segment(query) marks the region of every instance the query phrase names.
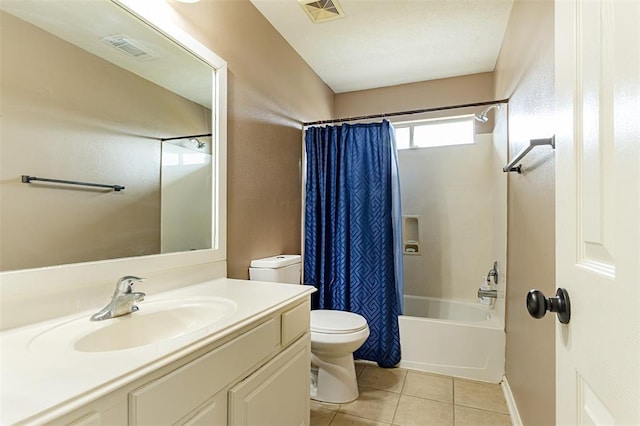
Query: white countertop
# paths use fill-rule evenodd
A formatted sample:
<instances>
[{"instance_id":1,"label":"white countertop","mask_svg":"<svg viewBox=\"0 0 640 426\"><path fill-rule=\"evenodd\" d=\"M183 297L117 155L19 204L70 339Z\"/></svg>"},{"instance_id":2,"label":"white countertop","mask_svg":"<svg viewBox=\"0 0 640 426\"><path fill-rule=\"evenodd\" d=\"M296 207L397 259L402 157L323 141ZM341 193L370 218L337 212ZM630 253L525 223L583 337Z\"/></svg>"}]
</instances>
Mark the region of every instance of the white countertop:
<instances>
[{"instance_id":1,"label":"white countertop","mask_svg":"<svg viewBox=\"0 0 640 426\"><path fill-rule=\"evenodd\" d=\"M223 278L152 295L148 294L138 305L143 312L145 303L183 297L223 297L236 303L238 309L211 325L172 339L127 349L105 352L79 352L60 344L50 348L30 344L33 340L44 332L70 320L86 317L87 321L93 312L85 312L10 330L0 333L0 425L12 424L26 420L44 422L52 420L107 394L231 333L295 300L303 298L315 290L309 286L237 280ZM109 300L110 295L105 295L105 305Z\"/></svg>"}]
</instances>

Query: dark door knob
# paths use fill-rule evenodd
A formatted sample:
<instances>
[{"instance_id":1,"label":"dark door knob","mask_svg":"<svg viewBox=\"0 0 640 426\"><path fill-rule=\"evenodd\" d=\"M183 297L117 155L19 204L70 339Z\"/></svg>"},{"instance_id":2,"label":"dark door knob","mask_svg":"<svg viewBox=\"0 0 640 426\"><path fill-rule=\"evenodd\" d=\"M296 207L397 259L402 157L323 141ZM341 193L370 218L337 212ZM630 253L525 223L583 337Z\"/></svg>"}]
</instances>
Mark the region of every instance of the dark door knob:
<instances>
[{"instance_id":1,"label":"dark door knob","mask_svg":"<svg viewBox=\"0 0 640 426\"><path fill-rule=\"evenodd\" d=\"M527 309L531 316L538 319L544 317L547 311L553 312L557 313L558 319L561 323L565 324L569 323L571 314L569 295L565 289L559 288L556 293L556 297L546 298L541 290L532 289L528 292L526 300Z\"/></svg>"}]
</instances>

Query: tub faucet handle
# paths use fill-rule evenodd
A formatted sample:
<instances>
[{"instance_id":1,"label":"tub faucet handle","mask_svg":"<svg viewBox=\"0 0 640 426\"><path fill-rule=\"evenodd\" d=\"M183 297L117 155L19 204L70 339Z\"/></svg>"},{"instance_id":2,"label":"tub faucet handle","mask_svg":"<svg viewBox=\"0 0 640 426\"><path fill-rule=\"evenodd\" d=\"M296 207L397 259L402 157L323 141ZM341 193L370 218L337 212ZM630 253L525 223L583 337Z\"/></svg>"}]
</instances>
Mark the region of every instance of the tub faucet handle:
<instances>
[{"instance_id":1,"label":"tub faucet handle","mask_svg":"<svg viewBox=\"0 0 640 426\"><path fill-rule=\"evenodd\" d=\"M491 282L491 277L493 277L494 281L495 284L498 285L498 272L499 274L497 261L494 261L492 268L489 271L486 279L488 284L489 283Z\"/></svg>"}]
</instances>

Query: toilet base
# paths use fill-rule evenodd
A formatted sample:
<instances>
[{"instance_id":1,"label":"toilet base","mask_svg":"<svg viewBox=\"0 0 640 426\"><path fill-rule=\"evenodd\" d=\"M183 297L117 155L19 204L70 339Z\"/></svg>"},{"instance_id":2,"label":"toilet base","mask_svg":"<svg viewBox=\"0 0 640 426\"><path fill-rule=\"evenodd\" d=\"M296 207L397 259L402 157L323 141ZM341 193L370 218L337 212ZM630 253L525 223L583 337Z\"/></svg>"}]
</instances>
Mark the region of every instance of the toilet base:
<instances>
[{"instance_id":1,"label":"toilet base","mask_svg":"<svg viewBox=\"0 0 640 426\"><path fill-rule=\"evenodd\" d=\"M357 399L359 395L354 363L353 354L351 353L340 355L315 354L311 352L311 364L318 368L318 375L315 389L311 390L311 398L320 402L337 403L345 403L353 401Z\"/></svg>"}]
</instances>

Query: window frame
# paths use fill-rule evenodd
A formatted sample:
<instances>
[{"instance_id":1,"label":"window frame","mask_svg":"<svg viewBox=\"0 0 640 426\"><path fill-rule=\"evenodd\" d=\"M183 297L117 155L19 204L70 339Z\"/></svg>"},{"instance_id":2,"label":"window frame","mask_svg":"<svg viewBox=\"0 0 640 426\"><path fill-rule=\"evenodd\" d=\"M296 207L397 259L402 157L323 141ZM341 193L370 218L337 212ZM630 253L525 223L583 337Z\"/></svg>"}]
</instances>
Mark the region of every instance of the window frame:
<instances>
[{"instance_id":1,"label":"window frame","mask_svg":"<svg viewBox=\"0 0 640 426\"><path fill-rule=\"evenodd\" d=\"M471 142L465 143L441 144L437 145L417 146L414 141L414 133L415 127L434 125L448 123L453 123L466 122L470 121L474 123L474 114L466 114L464 115L424 119L398 122L393 124L395 130L405 128L409 128L409 146L405 148L396 148L399 150L408 150L440 147L447 146L469 145L475 143L475 127L474 125L471 137Z\"/></svg>"}]
</instances>

